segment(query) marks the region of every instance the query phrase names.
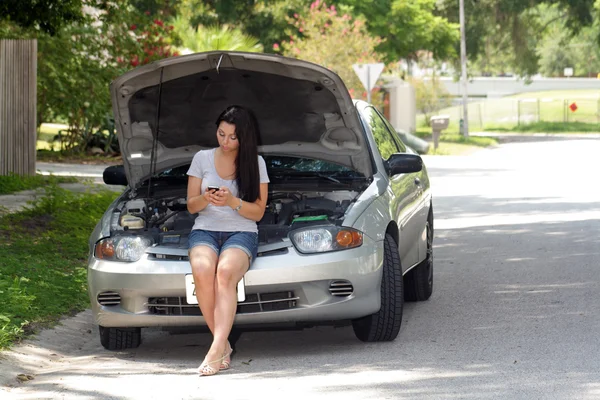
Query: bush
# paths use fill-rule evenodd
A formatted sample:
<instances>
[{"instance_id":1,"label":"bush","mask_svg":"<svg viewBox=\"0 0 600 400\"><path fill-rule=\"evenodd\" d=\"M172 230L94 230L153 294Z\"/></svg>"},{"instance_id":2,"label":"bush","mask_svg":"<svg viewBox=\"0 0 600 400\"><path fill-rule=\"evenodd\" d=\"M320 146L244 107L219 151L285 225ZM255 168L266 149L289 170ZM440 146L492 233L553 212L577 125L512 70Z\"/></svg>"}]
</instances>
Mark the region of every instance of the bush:
<instances>
[{"instance_id":1,"label":"bush","mask_svg":"<svg viewBox=\"0 0 600 400\"><path fill-rule=\"evenodd\" d=\"M62 148L71 152L78 153L92 147L91 143L100 141L102 132L107 130L107 117L111 112L111 104L109 86L111 81L130 69L160 59L176 55L169 44L174 40L173 27L148 14L140 13L126 0L115 0L108 2L95 2L100 8L93 13L85 13L83 21L69 25L54 36L40 34L38 38L38 80L37 84L38 102L38 122L43 122L63 120L69 125L69 129L61 133Z\"/></svg>"},{"instance_id":2,"label":"bush","mask_svg":"<svg viewBox=\"0 0 600 400\"><path fill-rule=\"evenodd\" d=\"M425 115L425 123L427 127L431 126L430 118L441 109L451 106L451 96L445 88L434 75L429 79L411 78L410 81L415 89L416 103L416 107L419 113Z\"/></svg>"},{"instance_id":3,"label":"bush","mask_svg":"<svg viewBox=\"0 0 600 400\"><path fill-rule=\"evenodd\" d=\"M352 64L372 63L378 62L380 58L374 48L381 43L380 39L369 35L364 18L353 18L347 14L339 15L335 6L327 6L324 2L317 0L312 3L309 10L303 15L296 14L288 19L291 27L290 39L274 46L275 51L281 50L283 55L313 62L323 66L337 73L343 80L353 98L366 99L367 94L362 84L353 69Z\"/></svg>"}]
</instances>

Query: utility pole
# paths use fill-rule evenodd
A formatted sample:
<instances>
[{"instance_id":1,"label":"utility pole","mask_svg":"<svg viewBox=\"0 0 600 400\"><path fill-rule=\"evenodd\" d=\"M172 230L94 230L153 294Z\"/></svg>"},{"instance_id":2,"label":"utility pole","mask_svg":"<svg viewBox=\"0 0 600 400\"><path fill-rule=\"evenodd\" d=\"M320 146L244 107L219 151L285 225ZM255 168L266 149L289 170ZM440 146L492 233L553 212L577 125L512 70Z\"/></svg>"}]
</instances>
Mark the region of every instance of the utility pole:
<instances>
[{"instance_id":1,"label":"utility pole","mask_svg":"<svg viewBox=\"0 0 600 400\"><path fill-rule=\"evenodd\" d=\"M460 45L461 59L461 76L462 84L463 106L463 137L469 137L468 122L468 113L467 72L466 44L465 33L465 25L464 4L464 0L459 0L459 13L460 25L461 41Z\"/></svg>"}]
</instances>

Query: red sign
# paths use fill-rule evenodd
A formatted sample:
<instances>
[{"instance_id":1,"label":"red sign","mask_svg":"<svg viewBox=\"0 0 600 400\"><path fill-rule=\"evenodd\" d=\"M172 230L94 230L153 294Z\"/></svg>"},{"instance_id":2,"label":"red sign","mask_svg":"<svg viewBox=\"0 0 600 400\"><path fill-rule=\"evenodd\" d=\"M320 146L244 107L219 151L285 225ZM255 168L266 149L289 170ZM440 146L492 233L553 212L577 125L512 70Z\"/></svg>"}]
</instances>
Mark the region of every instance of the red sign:
<instances>
[{"instance_id":1,"label":"red sign","mask_svg":"<svg viewBox=\"0 0 600 400\"><path fill-rule=\"evenodd\" d=\"M570 104L569 107L572 112L575 112L578 108L575 102L574 102Z\"/></svg>"}]
</instances>

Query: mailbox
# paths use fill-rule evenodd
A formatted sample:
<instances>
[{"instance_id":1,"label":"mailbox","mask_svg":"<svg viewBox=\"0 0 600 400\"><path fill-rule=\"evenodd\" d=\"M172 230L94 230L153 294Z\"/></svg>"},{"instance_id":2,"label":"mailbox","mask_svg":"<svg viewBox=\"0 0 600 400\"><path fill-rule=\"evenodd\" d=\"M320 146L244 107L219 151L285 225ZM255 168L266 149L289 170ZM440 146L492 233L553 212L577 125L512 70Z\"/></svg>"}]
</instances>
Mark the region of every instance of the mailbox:
<instances>
[{"instance_id":1,"label":"mailbox","mask_svg":"<svg viewBox=\"0 0 600 400\"><path fill-rule=\"evenodd\" d=\"M434 149L437 149L440 135L441 131L448 128L449 122L449 116L445 115L440 115L436 116L432 116L430 119L432 129L432 133L434 145Z\"/></svg>"},{"instance_id":2,"label":"mailbox","mask_svg":"<svg viewBox=\"0 0 600 400\"><path fill-rule=\"evenodd\" d=\"M432 129L440 131L447 128L449 124L449 116L445 115L441 115L437 116L432 116L430 120L431 122Z\"/></svg>"}]
</instances>

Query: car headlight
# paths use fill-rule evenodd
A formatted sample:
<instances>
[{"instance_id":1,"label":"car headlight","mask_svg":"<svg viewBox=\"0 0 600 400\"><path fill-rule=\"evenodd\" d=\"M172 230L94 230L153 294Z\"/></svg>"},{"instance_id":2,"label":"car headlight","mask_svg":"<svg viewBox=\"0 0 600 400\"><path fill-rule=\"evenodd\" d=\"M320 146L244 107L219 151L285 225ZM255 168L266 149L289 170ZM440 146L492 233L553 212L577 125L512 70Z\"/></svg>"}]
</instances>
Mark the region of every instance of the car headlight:
<instances>
[{"instance_id":1,"label":"car headlight","mask_svg":"<svg viewBox=\"0 0 600 400\"><path fill-rule=\"evenodd\" d=\"M95 248L95 257L101 259L116 261L133 262L139 260L145 252L148 247L152 245L152 241L150 238L138 236L122 236L120 237L106 238L97 242Z\"/></svg>"},{"instance_id":2,"label":"car headlight","mask_svg":"<svg viewBox=\"0 0 600 400\"><path fill-rule=\"evenodd\" d=\"M313 226L313 227L298 229L290 233L290 239L298 251L302 253L318 253L334 251L358 247L363 244L363 236L362 232L351 228L334 226Z\"/></svg>"}]
</instances>

